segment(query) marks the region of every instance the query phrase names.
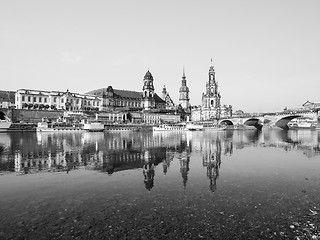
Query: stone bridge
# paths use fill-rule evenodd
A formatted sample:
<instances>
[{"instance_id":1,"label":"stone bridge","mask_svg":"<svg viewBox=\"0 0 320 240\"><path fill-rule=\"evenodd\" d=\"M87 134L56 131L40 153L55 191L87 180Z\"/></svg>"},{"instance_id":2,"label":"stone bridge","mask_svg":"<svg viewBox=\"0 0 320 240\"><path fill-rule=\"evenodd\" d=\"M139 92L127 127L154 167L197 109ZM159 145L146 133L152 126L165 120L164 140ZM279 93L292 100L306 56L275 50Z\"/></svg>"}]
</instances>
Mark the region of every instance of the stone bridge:
<instances>
[{"instance_id":1,"label":"stone bridge","mask_svg":"<svg viewBox=\"0 0 320 240\"><path fill-rule=\"evenodd\" d=\"M297 112L284 112L274 113L262 114L258 116L244 117L238 117L225 119L221 119L219 122L220 125L224 125L223 124L227 125L231 128L235 128L239 126L250 126L254 127L258 129L261 129L263 125L270 127L278 127L282 129L288 129L288 125L287 124L292 120L296 118L303 117L309 118L316 122L319 117L319 112L317 111L301 111Z\"/></svg>"},{"instance_id":2,"label":"stone bridge","mask_svg":"<svg viewBox=\"0 0 320 240\"><path fill-rule=\"evenodd\" d=\"M309 118L316 122L318 119L318 111L302 111L298 112L292 112L288 113L284 112L272 114L268 114L264 115L264 122L263 120L264 125L266 125L270 127L278 127L282 129L288 129L288 125L287 124L292 120L296 118L303 117Z\"/></svg>"},{"instance_id":3,"label":"stone bridge","mask_svg":"<svg viewBox=\"0 0 320 240\"><path fill-rule=\"evenodd\" d=\"M237 128L246 127L251 126L249 127L254 127L257 129L261 130L261 129L263 125L263 117L250 117L248 118L235 118L221 119L219 122L220 125L226 125L231 128Z\"/></svg>"}]
</instances>

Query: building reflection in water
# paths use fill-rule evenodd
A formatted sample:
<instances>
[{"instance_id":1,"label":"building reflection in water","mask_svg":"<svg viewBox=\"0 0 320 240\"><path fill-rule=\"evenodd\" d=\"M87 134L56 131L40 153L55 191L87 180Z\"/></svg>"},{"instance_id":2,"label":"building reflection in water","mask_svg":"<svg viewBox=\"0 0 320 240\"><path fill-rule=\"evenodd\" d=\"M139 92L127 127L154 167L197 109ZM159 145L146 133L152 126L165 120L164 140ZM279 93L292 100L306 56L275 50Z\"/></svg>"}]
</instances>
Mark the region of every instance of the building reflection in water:
<instances>
[{"instance_id":1,"label":"building reflection in water","mask_svg":"<svg viewBox=\"0 0 320 240\"><path fill-rule=\"evenodd\" d=\"M154 163L152 160L150 153L147 149L145 152L144 158L143 171L145 188L150 191L153 187L154 185L154 175L155 177Z\"/></svg>"},{"instance_id":2,"label":"building reflection in water","mask_svg":"<svg viewBox=\"0 0 320 240\"><path fill-rule=\"evenodd\" d=\"M190 162L190 151L188 150L186 150L181 153L179 153L178 160L179 158L180 168L180 172L182 177L182 181L184 189L186 188L188 179L188 175L190 168L189 166Z\"/></svg>"},{"instance_id":3,"label":"building reflection in water","mask_svg":"<svg viewBox=\"0 0 320 240\"><path fill-rule=\"evenodd\" d=\"M129 133L38 133L0 134L0 172L10 172L14 171L18 174L28 174L46 171L55 172L68 172L80 169L96 170L111 175L121 171L133 169L142 169L144 187L150 191L155 185L155 171L157 167L163 165L159 169L165 175L169 173L172 161L178 160L182 181L182 185L186 190L192 160L191 153L202 156L202 165L206 170L206 174L209 181L209 188L212 192L216 191L222 163L222 156L232 155L235 151L249 146L262 147L275 147L282 148L286 151L302 151L305 156L312 157L320 155L319 140L319 131L256 131L233 131L189 133Z\"/></svg>"},{"instance_id":4,"label":"building reflection in water","mask_svg":"<svg viewBox=\"0 0 320 240\"><path fill-rule=\"evenodd\" d=\"M219 177L219 171L221 164L221 142L219 137L217 136L215 140L214 146L207 151L203 156L203 166L206 167L207 171L207 177L209 178L210 186L210 191L213 192L215 191L217 187L217 183L216 182Z\"/></svg>"}]
</instances>

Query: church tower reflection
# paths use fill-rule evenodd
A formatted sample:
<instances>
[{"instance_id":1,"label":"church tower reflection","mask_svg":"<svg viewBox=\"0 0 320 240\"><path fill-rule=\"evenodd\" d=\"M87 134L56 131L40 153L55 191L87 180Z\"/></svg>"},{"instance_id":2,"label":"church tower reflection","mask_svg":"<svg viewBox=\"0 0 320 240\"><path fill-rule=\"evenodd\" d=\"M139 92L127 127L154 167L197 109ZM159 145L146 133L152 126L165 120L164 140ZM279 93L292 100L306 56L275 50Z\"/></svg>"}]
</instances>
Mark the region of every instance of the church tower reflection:
<instances>
[{"instance_id":1,"label":"church tower reflection","mask_svg":"<svg viewBox=\"0 0 320 240\"><path fill-rule=\"evenodd\" d=\"M180 154L179 158L180 166L180 172L183 180L183 184L184 188L186 188L188 177L188 173L190 169L189 167L190 159L190 155L188 151L186 151L181 154Z\"/></svg>"},{"instance_id":2,"label":"church tower reflection","mask_svg":"<svg viewBox=\"0 0 320 240\"><path fill-rule=\"evenodd\" d=\"M163 174L166 175L170 166L170 163L173 161L174 155L175 154L168 151L166 152L166 156L162 163L163 167Z\"/></svg>"},{"instance_id":3,"label":"church tower reflection","mask_svg":"<svg viewBox=\"0 0 320 240\"><path fill-rule=\"evenodd\" d=\"M217 138L214 145L214 148L210 149L203 156L203 166L206 167L207 171L207 176L209 179L210 184L209 187L211 192L215 192L215 191L217 187L217 180L219 177L219 171L221 163L221 142L219 138Z\"/></svg>"},{"instance_id":4,"label":"church tower reflection","mask_svg":"<svg viewBox=\"0 0 320 240\"><path fill-rule=\"evenodd\" d=\"M145 188L150 191L153 188L154 184L154 175L155 177L154 163L151 158L150 152L147 149L144 154L144 158L143 171Z\"/></svg>"}]
</instances>

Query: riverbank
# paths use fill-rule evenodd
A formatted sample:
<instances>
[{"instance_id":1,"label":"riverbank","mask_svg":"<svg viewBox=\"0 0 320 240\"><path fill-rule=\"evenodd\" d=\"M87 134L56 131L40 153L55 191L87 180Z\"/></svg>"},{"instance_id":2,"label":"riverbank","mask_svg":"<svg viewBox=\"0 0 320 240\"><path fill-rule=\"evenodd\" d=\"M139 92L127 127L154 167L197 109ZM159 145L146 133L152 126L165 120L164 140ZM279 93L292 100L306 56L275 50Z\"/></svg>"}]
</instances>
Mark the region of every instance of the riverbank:
<instances>
[{"instance_id":1,"label":"riverbank","mask_svg":"<svg viewBox=\"0 0 320 240\"><path fill-rule=\"evenodd\" d=\"M253 205L250 199L250 191L240 197L229 198L221 194L214 196L204 191L197 195L190 195L190 191L164 192L155 191L146 193L144 188L139 188L140 181L132 181L121 185L121 193L117 188L105 187L109 175L83 170L78 170L69 172L32 174L25 176L17 176L10 174L1 177L1 205L0 238L5 239L299 239L318 239L320 235L319 228L319 204L315 205L314 199L320 199L319 192L301 193L294 197L286 194L276 193L261 193L260 197L255 196Z\"/></svg>"},{"instance_id":2,"label":"riverbank","mask_svg":"<svg viewBox=\"0 0 320 240\"><path fill-rule=\"evenodd\" d=\"M152 130L152 126L147 125L143 124L105 124L105 130L110 131L148 131ZM37 124L31 123L12 123L10 127L7 131L8 132L35 132L36 130Z\"/></svg>"},{"instance_id":3,"label":"riverbank","mask_svg":"<svg viewBox=\"0 0 320 240\"><path fill-rule=\"evenodd\" d=\"M8 132L31 132L36 131L37 124L31 123L12 123L10 127L7 131Z\"/></svg>"}]
</instances>

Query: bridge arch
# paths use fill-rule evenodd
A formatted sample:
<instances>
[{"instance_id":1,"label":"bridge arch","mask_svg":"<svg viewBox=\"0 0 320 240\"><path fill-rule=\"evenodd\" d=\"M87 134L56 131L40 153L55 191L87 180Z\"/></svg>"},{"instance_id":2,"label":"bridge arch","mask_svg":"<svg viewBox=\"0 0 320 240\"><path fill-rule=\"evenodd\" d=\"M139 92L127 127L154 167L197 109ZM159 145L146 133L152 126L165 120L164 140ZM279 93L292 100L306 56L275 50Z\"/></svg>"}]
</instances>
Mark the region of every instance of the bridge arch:
<instances>
[{"instance_id":1,"label":"bridge arch","mask_svg":"<svg viewBox=\"0 0 320 240\"><path fill-rule=\"evenodd\" d=\"M277 126L285 130L287 130L289 127L287 125L289 122L295 118L301 117L301 115L290 115L279 119L275 124Z\"/></svg>"},{"instance_id":2,"label":"bridge arch","mask_svg":"<svg viewBox=\"0 0 320 240\"><path fill-rule=\"evenodd\" d=\"M220 121L219 124L222 125L226 125L231 128L231 127L238 126L242 127L245 126L252 126L259 130L261 130L263 125L262 124L260 119L258 118L250 118L246 119L235 119L233 122L232 119L225 119Z\"/></svg>"},{"instance_id":3,"label":"bridge arch","mask_svg":"<svg viewBox=\"0 0 320 240\"><path fill-rule=\"evenodd\" d=\"M219 125L221 125L234 126L234 122L233 122L229 119L225 119L221 121L220 120Z\"/></svg>"},{"instance_id":4,"label":"bridge arch","mask_svg":"<svg viewBox=\"0 0 320 240\"><path fill-rule=\"evenodd\" d=\"M5 116L7 115L2 111L0 109L0 120L4 120L7 118Z\"/></svg>"},{"instance_id":5,"label":"bridge arch","mask_svg":"<svg viewBox=\"0 0 320 240\"><path fill-rule=\"evenodd\" d=\"M251 126L253 126L258 129L261 130L263 125L261 124L261 120L257 118L251 118L247 119L244 123L244 125Z\"/></svg>"}]
</instances>

